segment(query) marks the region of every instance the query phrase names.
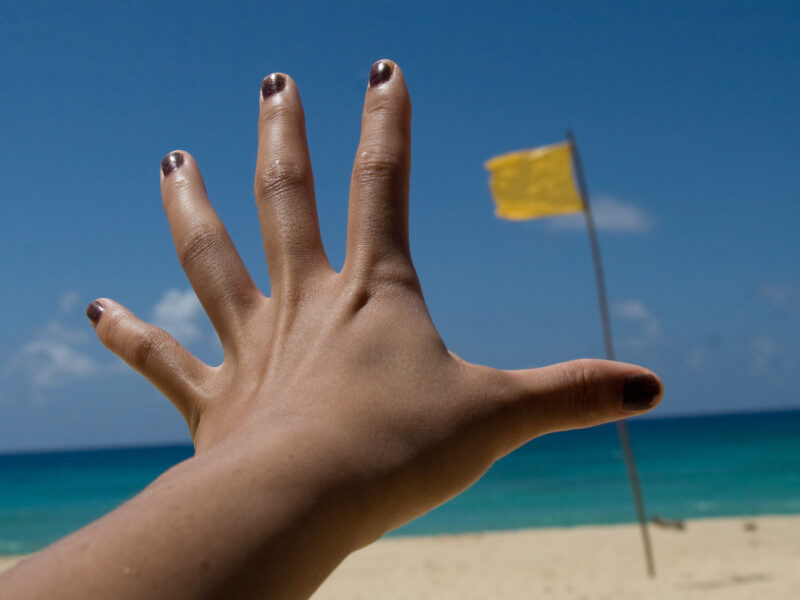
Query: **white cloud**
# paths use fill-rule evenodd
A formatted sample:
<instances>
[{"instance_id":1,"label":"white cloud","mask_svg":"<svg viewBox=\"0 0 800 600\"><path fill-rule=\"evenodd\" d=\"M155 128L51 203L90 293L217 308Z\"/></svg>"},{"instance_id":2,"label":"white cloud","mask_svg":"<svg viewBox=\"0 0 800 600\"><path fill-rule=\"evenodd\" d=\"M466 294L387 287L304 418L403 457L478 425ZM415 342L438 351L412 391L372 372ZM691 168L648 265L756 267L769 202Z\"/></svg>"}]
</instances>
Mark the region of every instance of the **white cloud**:
<instances>
[{"instance_id":1,"label":"white cloud","mask_svg":"<svg viewBox=\"0 0 800 600\"><path fill-rule=\"evenodd\" d=\"M752 340L752 348L754 355L754 364L757 369L766 369L771 363L773 358L776 354L777 347L774 341L770 338L766 336L760 336Z\"/></svg>"},{"instance_id":2,"label":"white cloud","mask_svg":"<svg viewBox=\"0 0 800 600\"><path fill-rule=\"evenodd\" d=\"M617 315L623 319L634 320L646 320L652 316L647 308L642 301L635 299L630 299L632 300L621 301L615 304L615 310Z\"/></svg>"},{"instance_id":3,"label":"white cloud","mask_svg":"<svg viewBox=\"0 0 800 600\"><path fill-rule=\"evenodd\" d=\"M201 335L201 331L197 321L204 313L203 309L192 288L182 292L176 289L169 289L153 309L153 323L167 331L182 342L188 342L198 339Z\"/></svg>"},{"instance_id":4,"label":"white cloud","mask_svg":"<svg viewBox=\"0 0 800 600\"><path fill-rule=\"evenodd\" d=\"M71 290L64 293L59 300L59 311L64 314L72 313L77 308L81 298L80 293L74 290Z\"/></svg>"},{"instance_id":5,"label":"white cloud","mask_svg":"<svg viewBox=\"0 0 800 600\"><path fill-rule=\"evenodd\" d=\"M600 231L618 233L644 233L652 229L654 219L635 205L622 202L610 196L598 195L591 203L596 228ZM585 218L583 214L575 214L566 216L556 217L549 219L550 229L560 231L585 230Z\"/></svg>"},{"instance_id":6,"label":"white cloud","mask_svg":"<svg viewBox=\"0 0 800 600\"><path fill-rule=\"evenodd\" d=\"M92 375L98 371L98 367L94 360L87 355L73 348L69 343L53 339L36 339L22 347L12 363L13 367L26 373L31 384L35 387L58 387L71 379L84 377Z\"/></svg>"},{"instance_id":7,"label":"white cloud","mask_svg":"<svg viewBox=\"0 0 800 600\"><path fill-rule=\"evenodd\" d=\"M776 308L782 309L785 308L800 306L800 287L795 286L787 283L762 283L758 289L758 294Z\"/></svg>"},{"instance_id":8,"label":"white cloud","mask_svg":"<svg viewBox=\"0 0 800 600\"><path fill-rule=\"evenodd\" d=\"M50 322L34 334L31 340L22 346L16 353L6 367L6 372L11 371L21 372L33 388L53 388L68 384L72 380L97 374L101 369L97 362L78 347L88 343L92 337L88 327L84 329L74 329L64 325L62 319L76 311L81 299L79 292L70 290L60 296L55 313L65 316Z\"/></svg>"},{"instance_id":9,"label":"white cloud","mask_svg":"<svg viewBox=\"0 0 800 600\"><path fill-rule=\"evenodd\" d=\"M37 337L40 339L44 339L62 342L70 344L77 344L87 342L90 338L90 332L85 330L71 329L56 321L52 321L43 329Z\"/></svg>"},{"instance_id":10,"label":"white cloud","mask_svg":"<svg viewBox=\"0 0 800 600\"><path fill-rule=\"evenodd\" d=\"M706 347L697 343L685 354L685 361L688 366L695 369L700 369L706 364L708 352Z\"/></svg>"},{"instance_id":11,"label":"white cloud","mask_svg":"<svg viewBox=\"0 0 800 600\"><path fill-rule=\"evenodd\" d=\"M712 361L720 357L720 351L723 346L722 338L718 335L714 334L708 334L703 339L696 341L689 347L685 351L681 351L680 355L687 366L693 369L700 369L705 367Z\"/></svg>"},{"instance_id":12,"label":"white cloud","mask_svg":"<svg viewBox=\"0 0 800 600\"><path fill-rule=\"evenodd\" d=\"M630 346L639 347L652 344L659 340L661 328L658 320L641 300L637 299L630 299L617 302L613 305L615 315L622 320L635 325L638 330L636 336L625 339L625 343Z\"/></svg>"}]
</instances>

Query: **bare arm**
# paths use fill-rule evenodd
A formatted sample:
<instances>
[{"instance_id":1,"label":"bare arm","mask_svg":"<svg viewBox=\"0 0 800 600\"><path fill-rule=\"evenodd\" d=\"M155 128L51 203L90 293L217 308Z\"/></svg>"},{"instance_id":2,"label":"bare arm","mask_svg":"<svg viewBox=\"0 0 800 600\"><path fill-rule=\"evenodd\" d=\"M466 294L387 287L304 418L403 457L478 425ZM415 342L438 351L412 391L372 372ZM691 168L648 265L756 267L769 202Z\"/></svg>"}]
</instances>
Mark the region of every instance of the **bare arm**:
<instances>
[{"instance_id":1,"label":"bare arm","mask_svg":"<svg viewBox=\"0 0 800 600\"><path fill-rule=\"evenodd\" d=\"M18 598L307 598L348 554L453 497L477 480L494 461L533 438L554 431L596 425L649 410L661 399L662 385L652 373L635 365L587 359L524 371L503 371L466 363L448 352L430 320L411 259L408 242L408 187L411 107L401 70L388 60L372 68L351 184L347 255L342 272L332 270L321 243L300 96L289 76L272 75L263 82L255 191L272 289L270 299L257 290L207 198L198 167L188 152L172 152L162 163L162 196L180 261L222 341L226 360L216 368L202 363L166 333L143 322L109 298L94 302L87 311L102 342L157 386L185 416L196 448L196 455L165 473L142 493L107 516L46 549L0 576L0 596Z\"/></svg>"}]
</instances>

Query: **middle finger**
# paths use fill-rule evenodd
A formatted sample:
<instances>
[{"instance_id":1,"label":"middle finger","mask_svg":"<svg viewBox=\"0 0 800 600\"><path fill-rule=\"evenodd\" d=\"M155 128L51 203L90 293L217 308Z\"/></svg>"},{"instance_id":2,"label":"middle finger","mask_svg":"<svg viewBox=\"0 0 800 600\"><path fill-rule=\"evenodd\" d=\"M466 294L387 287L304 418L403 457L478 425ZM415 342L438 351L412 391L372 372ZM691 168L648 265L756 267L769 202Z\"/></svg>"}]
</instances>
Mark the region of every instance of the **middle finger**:
<instances>
[{"instance_id":1,"label":"middle finger","mask_svg":"<svg viewBox=\"0 0 800 600\"><path fill-rule=\"evenodd\" d=\"M284 74L276 73L267 77L262 84L257 165L255 193L273 295L295 291L310 277L321 270L332 271L322 245L315 202L313 179L305 132L304 115L297 87L291 78Z\"/></svg>"}]
</instances>

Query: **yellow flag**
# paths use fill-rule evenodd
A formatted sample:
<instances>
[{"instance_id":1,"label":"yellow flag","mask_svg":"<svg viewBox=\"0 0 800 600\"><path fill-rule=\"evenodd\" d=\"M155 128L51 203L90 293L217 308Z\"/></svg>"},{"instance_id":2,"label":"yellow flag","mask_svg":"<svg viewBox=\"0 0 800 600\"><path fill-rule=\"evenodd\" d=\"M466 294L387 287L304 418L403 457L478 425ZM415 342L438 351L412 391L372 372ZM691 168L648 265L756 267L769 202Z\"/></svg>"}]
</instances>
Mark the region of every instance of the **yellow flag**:
<instances>
[{"instance_id":1,"label":"yellow flag","mask_svg":"<svg viewBox=\"0 0 800 600\"><path fill-rule=\"evenodd\" d=\"M496 204L496 216L506 219L517 220L530 219L579 212L584 209L584 204L576 188L572 171L571 151L568 142L501 155L488 160L485 164L490 173L489 185Z\"/></svg>"}]
</instances>

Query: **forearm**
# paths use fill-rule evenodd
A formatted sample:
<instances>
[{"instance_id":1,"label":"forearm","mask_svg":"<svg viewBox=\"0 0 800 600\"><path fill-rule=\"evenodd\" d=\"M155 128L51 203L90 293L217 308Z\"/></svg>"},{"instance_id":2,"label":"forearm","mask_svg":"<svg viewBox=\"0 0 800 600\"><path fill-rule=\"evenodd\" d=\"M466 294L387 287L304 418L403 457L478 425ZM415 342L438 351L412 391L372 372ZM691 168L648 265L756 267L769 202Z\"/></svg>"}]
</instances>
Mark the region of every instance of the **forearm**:
<instances>
[{"instance_id":1,"label":"forearm","mask_svg":"<svg viewBox=\"0 0 800 600\"><path fill-rule=\"evenodd\" d=\"M293 455L276 446L264 460L264 454L225 453L226 447L198 456L174 467L132 500L100 520L26 560L0 578L1 595L16 598L108 598L191 599L228 597L289 598L307 597L357 544L345 501L334 489L312 486L302 474L309 469L301 456Z\"/></svg>"}]
</instances>

